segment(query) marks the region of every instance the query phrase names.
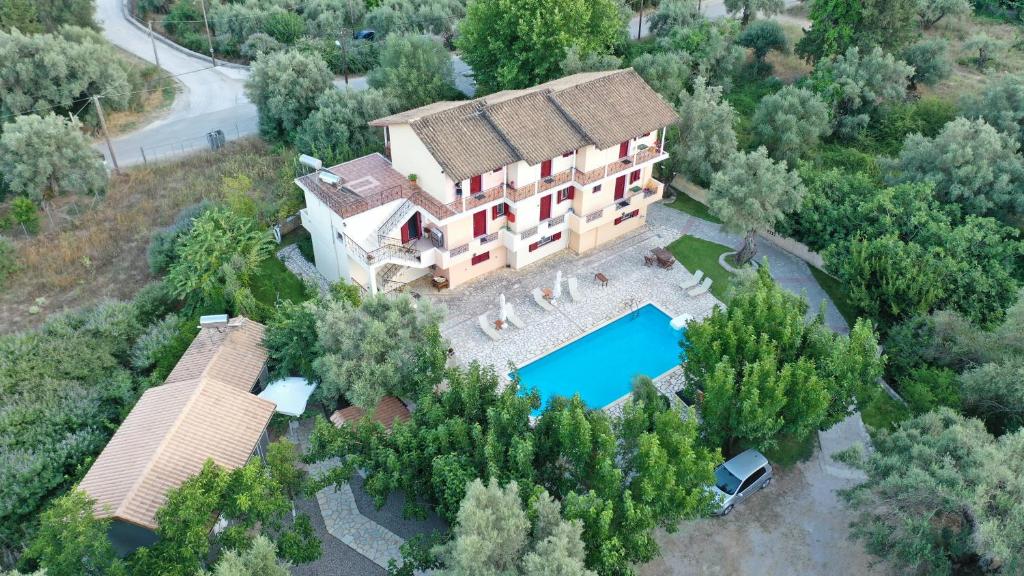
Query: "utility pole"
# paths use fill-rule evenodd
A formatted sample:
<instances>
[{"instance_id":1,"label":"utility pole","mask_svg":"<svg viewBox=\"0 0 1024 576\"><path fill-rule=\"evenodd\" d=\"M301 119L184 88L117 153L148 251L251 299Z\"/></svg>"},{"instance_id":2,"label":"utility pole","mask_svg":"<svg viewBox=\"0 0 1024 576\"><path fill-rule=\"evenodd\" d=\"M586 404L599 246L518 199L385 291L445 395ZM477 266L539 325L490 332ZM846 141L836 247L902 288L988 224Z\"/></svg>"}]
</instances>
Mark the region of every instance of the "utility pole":
<instances>
[{"instance_id":1,"label":"utility pole","mask_svg":"<svg viewBox=\"0 0 1024 576\"><path fill-rule=\"evenodd\" d=\"M638 22L637 33L637 40L641 40L641 36L643 19L644 0L640 0L640 5Z\"/></svg>"},{"instance_id":2,"label":"utility pole","mask_svg":"<svg viewBox=\"0 0 1024 576\"><path fill-rule=\"evenodd\" d=\"M155 61L155 65L160 69L160 63L155 42L154 34L153 29L153 24L152 20L149 20L148 25L149 31L149 35L151 42Z\"/></svg>"},{"instance_id":3,"label":"utility pole","mask_svg":"<svg viewBox=\"0 0 1024 576\"><path fill-rule=\"evenodd\" d=\"M103 111L98 96L94 95L92 97L93 104L96 108L102 131L114 168L115 174L121 175L115 154L110 141Z\"/></svg>"},{"instance_id":4,"label":"utility pole","mask_svg":"<svg viewBox=\"0 0 1024 576\"><path fill-rule=\"evenodd\" d=\"M207 11L205 5L205 0L201 0L201 5L204 23L205 30L208 41L208 45L212 64L215 68L217 66L217 62L214 55L214 51L212 43L212 38L208 22Z\"/></svg>"},{"instance_id":5,"label":"utility pole","mask_svg":"<svg viewBox=\"0 0 1024 576\"><path fill-rule=\"evenodd\" d=\"M349 84L348 66L347 53L347 40L346 36L347 30L342 29L341 40L336 40L335 43L340 49L342 58L343 75L346 86Z\"/></svg>"}]
</instances>

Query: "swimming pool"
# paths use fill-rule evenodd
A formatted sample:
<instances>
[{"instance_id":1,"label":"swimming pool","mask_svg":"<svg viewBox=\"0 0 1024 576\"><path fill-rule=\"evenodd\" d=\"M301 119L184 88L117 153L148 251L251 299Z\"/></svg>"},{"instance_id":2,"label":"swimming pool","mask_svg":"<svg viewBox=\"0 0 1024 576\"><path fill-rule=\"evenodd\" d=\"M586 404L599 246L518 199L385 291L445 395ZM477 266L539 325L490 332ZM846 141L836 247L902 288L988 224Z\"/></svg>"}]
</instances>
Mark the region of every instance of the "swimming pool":
<instances>
[{"instance_id":1,"label":"swimming pool","mask_svg":"<svg viewBox=\"0 0 1024 576\"><path fill-rule=\"evenodd\" d=\"M680 340L683 332L671 328L669 316L652 304L648 304L519 368L521 389L537 388L541 395L542 407L546 405L552 396L570 397L578 393L589 408L600 409L631 392L633 377L640 374L654 378L670 370L680 362Z\"/></svg>"}]
</instances>

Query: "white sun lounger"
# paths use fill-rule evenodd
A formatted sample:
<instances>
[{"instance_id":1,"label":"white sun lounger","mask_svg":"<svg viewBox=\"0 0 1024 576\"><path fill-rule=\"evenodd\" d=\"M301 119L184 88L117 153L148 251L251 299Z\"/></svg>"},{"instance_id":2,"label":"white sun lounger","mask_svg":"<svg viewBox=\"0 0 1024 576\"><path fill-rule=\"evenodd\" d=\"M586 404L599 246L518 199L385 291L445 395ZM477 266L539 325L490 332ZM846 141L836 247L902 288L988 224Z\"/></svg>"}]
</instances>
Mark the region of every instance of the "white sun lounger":
<instances>
[{"instance_id":1,"label":"white sun lounger","mask_svg":"<svg viewBox=\"0 0 1024 576\"><path fill-rule=\"evenodd\" d=\"M703 271L698 269L695 273L692 278L685 280L680 284L680 288L684 290L688 290L698 285L701 281L703 279L704 273Z\"/></svg>"},{"instance_id":2,"label":"white sun lounger","mask_svg":"<svg viewBox=\"0 0 1024 576\"><path fill-rule=\"evenodd\" d=\"M488 321L485 314L478 317L480 329L491 339L495 341L500 340L500 335Z\"/></svg>"},{"instance_id":3,"label":"white sun lounger","mask_svg":"<svg viewBox=\"0 0 1024 576\"><path fill-rule=\"evenodd\" d=\"M699 285L688 292L689 297L695 297L703 294L707 292L710 288L712 284L712 278L705 278Z\"/></svg>"},{"instance_id":4,"label":"white sun lounger","mask_svg":"<svg viewBox=\"0 0 1024 576\"><path fill-rule=\"evenodd\" d=\"M547 311L553 311L555 308L550 302L545 299L542 292L540 288L535 288L531 293L533 296L536 303L543 309Z\"/></svg>"},{"instance_id":5,"label":"white sun lounger","mask_svg":"<svg viewBox=\"0 0 1024 576\"><path fill-rule=\"evenodd\" d=\"M523 328L527 325L519 318L511 304L506 304L506 316L509 322L518 328Z\"/></svg>"},{"instance_id":6,"label":"white sun lounger","mask_svg":"<svg viewBox=\"0 0 1024 576\"><path fill-rule=\"evenodd\" d=\"M569 294L571 298L574 302L578 302L582 299L579 291L579 287L577 279L574 275L573 277L568 277L566 281Z\"/></svg>"}]
</instances>

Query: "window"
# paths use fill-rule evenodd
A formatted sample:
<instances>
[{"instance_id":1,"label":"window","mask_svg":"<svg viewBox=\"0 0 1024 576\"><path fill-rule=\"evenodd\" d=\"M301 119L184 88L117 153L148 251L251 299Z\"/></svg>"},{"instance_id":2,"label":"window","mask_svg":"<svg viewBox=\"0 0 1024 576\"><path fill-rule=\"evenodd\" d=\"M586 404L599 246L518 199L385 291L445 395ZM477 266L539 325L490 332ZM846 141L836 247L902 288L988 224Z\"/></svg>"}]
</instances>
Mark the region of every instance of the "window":
<instances>
[{"instance_id":1,"label":"window","mask_svg":"<svg viewBox=\"0 0 1024 576\"><path fill-rule=\"evenodd\" d=\"M476 265L485 261L489 260L489 251L483 253L474 255L471 260L471 265Z\"/></svg>"},{"instance_id":2,"label":"window","mask_svg":"<svg viewBox=\"0 0 1024 576\"><path fill-rule=\"evenodd\" d=\"M641 171L642 170L638 169L633 171L630 175L629 181L631 184L639 180L641 176Z\"/></svg>"},{"instance_id":3,"label":"window","mask_svg":"<svg viewBox=\"0 0 1024 576\"><path fill-rule=\"evenodd\" d=\"M740 487L740 493L746 490L749 488L756 482L766 473L765 469L761 467L745 480Z\"/></svg>"},{"instance_id":4,"label":"window","mask_svg":"<svg viewBox=\"0 0 1024 576\"><path fill-rule=\"evenodd\" d=\"M492 207L492 219L497 219L506 215L506 211L507 205L503 203L501 203Z\"/></svg>"},{"instance_id":5,"label":"window","mask_svg":"<svg viewBox=\"0 0 1024 576\"><path fill-rule=\"evenodd\" d=\"M560 240L563 233L559 232L550 236L543 237L539 240L529 246L529 251L532 252L539 248L556 241Z\"/></svg>"},{"instance_id":6,"label":"window","mask_svg":"<svg viewBox=\"0 0 1024 576\"><path fill-rule=\"evenodd\" d=\"M570 198L571 196L569 188L559 190L558 195L558 201L561 202Z\"/></svg>"},{"instance_id":7,"label":"window","mask_svg":"<svg viewBox=\"0 0 1024 576\"><path fill-rule=\"evenodd\" d=\"M594 186L592 190L592 193L599 193L602 189L602 188L601 184L598 184Z\"/></svg>"}]
</instances>

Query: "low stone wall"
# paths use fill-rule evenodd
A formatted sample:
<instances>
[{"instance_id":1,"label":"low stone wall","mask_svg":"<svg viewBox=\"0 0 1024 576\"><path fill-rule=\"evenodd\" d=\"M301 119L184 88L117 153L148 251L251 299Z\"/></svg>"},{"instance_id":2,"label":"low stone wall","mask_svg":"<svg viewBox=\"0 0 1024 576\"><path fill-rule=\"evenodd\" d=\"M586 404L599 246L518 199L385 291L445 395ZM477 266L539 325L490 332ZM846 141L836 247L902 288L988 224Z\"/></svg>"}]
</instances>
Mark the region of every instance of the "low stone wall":
<instances>
[{"instance_id":1,"label":"low stone wall","mask_svg":"<svg viewBox=\"0 0 1024 576\"><path fill-rule=\"evenodd\" d=\"M285 265L287 269L304 281L315 285L319 291L321 295L328 296L330 289L330 284L326 278L317 270L314 264L309 262L302 254L295 243L278 251L277 256Z\"/></svg>"}]
</instances>

